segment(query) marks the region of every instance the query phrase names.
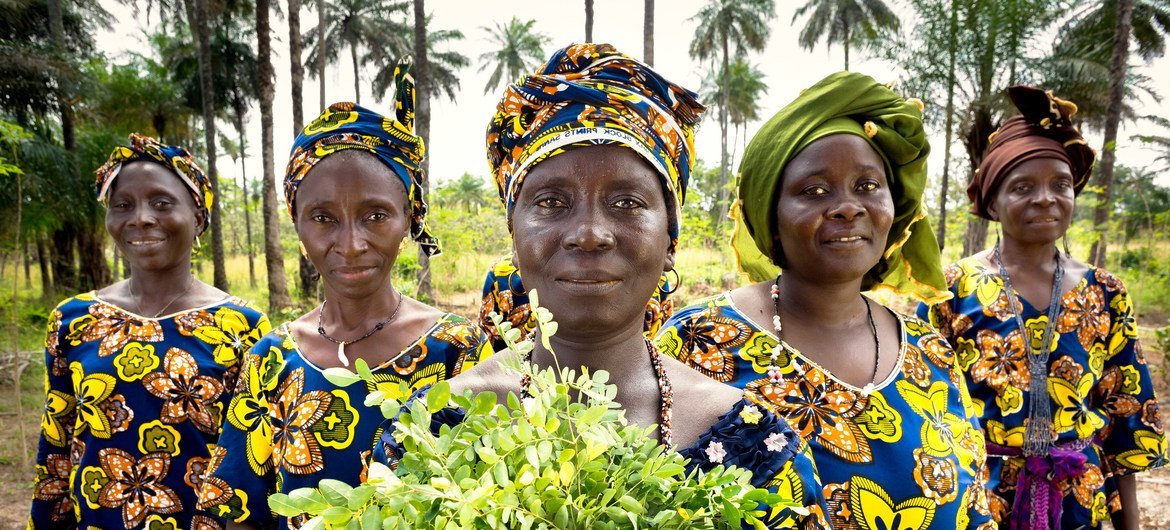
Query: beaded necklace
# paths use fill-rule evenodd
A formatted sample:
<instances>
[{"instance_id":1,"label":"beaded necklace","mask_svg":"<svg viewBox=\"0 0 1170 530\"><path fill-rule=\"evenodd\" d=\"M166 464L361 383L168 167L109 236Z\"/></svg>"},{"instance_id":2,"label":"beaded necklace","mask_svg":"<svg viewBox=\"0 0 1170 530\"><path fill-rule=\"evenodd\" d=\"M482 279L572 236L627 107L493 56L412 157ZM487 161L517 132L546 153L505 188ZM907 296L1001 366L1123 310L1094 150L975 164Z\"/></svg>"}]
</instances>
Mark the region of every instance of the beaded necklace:
<instances>
[{"instance_id":1,"label":"beaded necklace","mask_svg":"<svg viewBox=\"0 0 1170 530\"><path fill-rule=\"evenodd\" d=\"M1047 384L1048 364L1059 306L1062 285L1065 272L1060 259L1059 250L1055 254L1055 269L1050 302L1038 352L1034 348L1020 310L1015 309L1019 303L1014 291L1009 274L1003 263L1000 245L997 241L993 254L1003 282L1009 308L1016 322L1019 332L1024 335L1023 343L1028 361L1029 377L1029 416L1026 424L1024 452L1026 456L1047 455L1053 443L1054 435L1051 410L1051 401L1048 397Z\"/></svg>"},{"instance_id":2,"label":"beaded necklace","mask_svg":"<svg viewBox=\"0 0 1170 530\"><path fill-rule=\"evenodd\" d=\"M672 430L671 426L673 397L673 390L658 350L648 338L644 338L652 366L656 374L660 395L659 441L663 446L672 447ZM521 379L522 397L532 397L528 390L532 380L528 375L524 375ZM530 350L521 357L523 362L532 364L532 350Z\"/></svg>"}]
</instances>

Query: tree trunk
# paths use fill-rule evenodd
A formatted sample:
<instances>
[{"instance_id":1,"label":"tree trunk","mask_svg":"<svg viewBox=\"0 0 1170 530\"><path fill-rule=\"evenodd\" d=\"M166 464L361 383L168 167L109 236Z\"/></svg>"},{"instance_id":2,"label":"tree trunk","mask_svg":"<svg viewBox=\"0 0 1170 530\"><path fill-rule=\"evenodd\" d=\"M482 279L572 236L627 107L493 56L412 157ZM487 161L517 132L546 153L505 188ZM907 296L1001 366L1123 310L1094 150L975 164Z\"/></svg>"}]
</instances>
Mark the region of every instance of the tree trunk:
<instances>
[{"instance_id":1,"label":"tree trunk","mask_svg":"<svg viewBox=\"0 0 1170 530\"><path fill-rule=\"evenodd\" d=\"M843 43L844 59L844 70L849 71L849 52L850 50L849 33L848 27L846 27L844 35Z\"/></svg>"},{"instance_id":2,"label":"tree trunk","mask_svg":"<svg viewBox=\"0 0 1170 530\"><path fill-rule=\"evenodd\" d=\"M430 94L429 61L427 52L425 0L413 0L414 8L414 77L416 85L415 90L415 134L421 137L425 145L429 145L430 113ZM418 298L432 304L435 299L431 278L430 260L420 245L418 259L420 267L418 275ZM421 160L420 169L424 175L429 171L429 155ZM429 179L424 181L423 196L429 196Z\"/></svg>"},{"instance_id":3,"label":"tree trunk","mask_svg":"<svg viewBox=\"0 0 1170 530\"><path fill-rule=\"evenodd\" d=\"M243 125L243 115L242 108L237 108L236 115L236 126L239 137L242 185L242 204L245 222L246 250L249 272L249 285L254 288L256 283L254 257L255 249L253 242L250 214L252 202L252 196L249 190L249 185L247 176L246 149L246 137Z\"/></svg>"},{"instance_id":4,"label":"tree trunk","mask_svg":"<svg viewBox=\"0 0 1170 530\"><path fill-rule=\"evenodd\" d=\"M50 271L50 255L48 247L46 243L44 234L37 234L35 238L38 264L41 277L42 295L42 299L47 300L52 299L54 294L54 288L52 275Z\"/></svg>"},{"instance_id":5,"label":"tree trunk","mask_svg":"<svg viewBox=\"0 0 1170 530\"><path fill-rule=\"evenodd\" d=\"M318 25L318 56L317 65L319 84L319 108L317 114L323 112L326 107L326 85L325 76L327 63L326 58L327 43L326 36L326 29L327 15L325 5L325 0L317 0L317 5L319 18Z\"/></svg>"},{"instance_id":6,"label":"tree trunk","mask_svg":"<svg viewBox=\"0 0 1170 530\"><path fill-rule=\"evenodd\" d=\"M206 165L207 175L214 190L219 191L218 178L216 166L216 105L213 83L212 56L210 42L210 11L208 5L209 0L184 0L190 29L197 42L198 50L197 57L202 105L202 117L204 125L204 140L207 156ZM225 291L229 289L226 273L220 201L213 201L210 222L215 287Z\"/></svg>"},{"instance_id":7,"label":"tree trunk","mask_svg":"<svg viewBox=\"0 0 1170 530\"><path fill-rule=\"evenodd\" d=\"M52 253L54 286L56 293L71 293L77 291L77 269L75 263L76 237L76 228L72 222L66 222L62 227L54 231L52 235L53 241Z\"/></svg>"},{"instance_id":8,"label":"tree trunk","mask_svg":"<svg viewBox=\"0 0 1170 530\"><path fill-rule=\"evenodd\" d=\"M294 137L304 129L303 105L303 92L304 70L302 62L302 46L299 15L301 7L301 0L289 0L288 4L289 42L290 49L291 87L293 119L293 133ZM312 264L303 254L299 254L299 288L301 299L316 298L316 287L317 273Z\"/></svg>"},{"instance_id":9,"label":"tree trunk","mask_svg":"<svg viewBox=\"0 0 1170 530\"><path fill-rule=\"evenodd\" d=\"M25 279L25 283L31 285L31 262L32 258L30 245L27 239L25 239L22 244L22 260ZM20 207L18 204L18 210Z\"/></svg>"},{"instance_id":10,"label":"tree trunk","mask_svg":"<svg viewBox=\"0 0 1170 530\"><path fill-rule=\"evenodd\" d=\"M56 94L62 122L62 138L65 149L72 152L75 147L75 134L74 115L70 100L70 95L64 92L64 88L59 86L60 93ZM62 0L47 0L51 37L55 47L64 55L67 51L67 44L65 40L64 30Z\"/></svg>"},{"instance_id":11,"label":"tree trunk","mask_svg":"<svg viewBox=\"0 0 1170 530\"><path fill-rule=\"evenodd\" d=\"M643 41L644 45L644 62L648 65L653 66L654 58L654 0L644 0L644 37Z\"/></svg>"},{"instance_id":12,"label":"tree trunk","mask_svg":"<svg viewBox=\"0 0 1170 530\"><path fill-rule=\"evenodd\" d=\"M291 306L285 275L280 236L279 221L275 188L273 133L274 70L271 59L270 22L270 0L256 0L256 33L258 45L258 80L262 135L263 185L263 212L266 266L268 275L269 313Z\"/></svg>"},{"instance_id":13,"label":"tree trunk","mask_svg":"<svg viewBox=\"0 0 1170 530\"><path fill-rule=\"evenodd\" d=\"M354 102L360 104L360 68L357 50L357 42L350 42L351 57L353 65L355 96Z\"/></svg>"},{"instance_id":14,"label":"tree trunk","mask_svg":"<svg viewBox=\"0 0 1170 530\"><path fill-rule=\"evenodd\" d=\"M1097 233L1097 238L1091 246L1090 258L1094 266L1105 267L1106 243L1105 235L1108 228L1109 214L1112 207L1112 189L1116 156L1116 142L1123 102L1125 78L1127 67L1129 35L1131 31L1133 4L1132 0L1118 0L1118 14L1110 70L1110 96L1104 127L1104 140L1097 181L1102 190L1094 212L1094 229Z\"/></svg>"},{"instance_id":15,"label":"tree trunk","mask_svg":"<svg viewBox=\"0 0 1170 530\"><path fill-rule=\"evenodd\" d=\"M948 56L948 74L947 97L945 116L944 160L939 205L939 214L937 232L937 240L940 250L945 249L946 236L947 206L949 187L949 177L953 136L954 106L954 89L956 81L957 25L958 6L956 0L951 0L950 6L951 10L949 23Z\"/></svg>"},{"instance_id":16,"label":"tree trunk","mask_svg":"<svg viewBox=\"0 0 1170 530\"><path fill-rule=\"evenodd\" d=\"M77 231L77 246L79 261L79 286L82 291L100 288L112 282L111 270L104 253L105 226L103 222L91 222Z\"/></svg>"},{"instance_id":17,"label":"tree trunk","mask_svg":"<svg viewBox=\"0 0 1170 530\"><path fill-rule=\"evenodd\" d=\"M585 42L589 43L593 42L594 3L593 0L585 0Z\"/></svg>"},{"instance_id":18,"label":"tree trunk","mask_svg":"<svg viewBox=\"0 0 1170 530\"><path fill-rule=\"evenodd\" d=\"M727 217L731 202L731 184L729 180L728 155L729 79L729 36L723 35L722 42L721 99L719 116L721 140L721 155L719 179L719 190L720 204L716 207L719 214L717 228Z\"/></svg>"}]
</instances>

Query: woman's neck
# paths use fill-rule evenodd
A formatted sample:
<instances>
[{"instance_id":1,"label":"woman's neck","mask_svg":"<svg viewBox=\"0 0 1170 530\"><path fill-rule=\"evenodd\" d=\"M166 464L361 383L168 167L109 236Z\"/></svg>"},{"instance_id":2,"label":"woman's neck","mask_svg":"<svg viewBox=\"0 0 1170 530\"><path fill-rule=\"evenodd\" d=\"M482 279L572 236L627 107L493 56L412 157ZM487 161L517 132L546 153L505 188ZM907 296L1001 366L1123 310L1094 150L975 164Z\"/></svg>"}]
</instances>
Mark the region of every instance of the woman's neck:
<instances>
[{"instance_id":1,"label":"woman's neck","mask_svg":"<svg viewBox=\"0 0 1170 530\"><path fill-rule=\"evenodd\" d=\"M356 332L365 333L376 323L384 320L391 316L404 296L387 283L384 287L367 296L359 298L351 298L340 295L326 285L325 289L326 301L323 307L322 321L327 325L330 335L346 336Z\"/></svg>"},{"instance_id":2,"label":"woman's neck","mask_svg":"<svg viewBox=\"0 0 1170 530\"><path fill-rule=\"evenodd\" d=\"M814 322L827 327L834 327L854 321L866 312L865 303L860 294L861 280L838 283L814 283L789 272L780 276L779 287L780 306L786 311L784 320L793 319L808 322Z\"/></svg>"},{"instance_id":3,"label":"woman's neck","mask_svg":"<svg viewBox=\"0 0 1170 530\"><path fill-rule=\"evenodd\" d=\"M1001 258L1005 266L1012 270L1023 270L1034 271L1038 270L1051 271L1057 251L1055 242L1036 244L1026 244L1009 237L1004 237L999 244L1001 249Z\"/></svg>"},{"instance_id":4,"label":"woman's neck","mask_svg":"<svg viewBox=\"0 0 1170 530\"><path fill-rule=\"evenodd\" d=\"M186 262L164 270L139 270L131 265L131 276L126 282L130 292L141 300L136 301L146 309L153 304L142 304L146 300L154 301L169 300L191 290L192 283L196 281L190 269L190 261Z\"/></svg>"}]
</instances>

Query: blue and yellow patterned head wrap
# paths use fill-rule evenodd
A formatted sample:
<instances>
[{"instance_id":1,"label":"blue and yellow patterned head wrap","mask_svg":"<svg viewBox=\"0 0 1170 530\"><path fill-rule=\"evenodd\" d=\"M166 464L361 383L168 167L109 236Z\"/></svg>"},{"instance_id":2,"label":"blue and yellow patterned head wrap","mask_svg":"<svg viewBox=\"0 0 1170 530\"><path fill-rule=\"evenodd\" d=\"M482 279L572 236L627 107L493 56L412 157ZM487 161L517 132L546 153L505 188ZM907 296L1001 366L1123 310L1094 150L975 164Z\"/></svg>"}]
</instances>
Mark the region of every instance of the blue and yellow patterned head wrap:
<instances>
[{"instance_id":1,"label":"blue and yellow patterned head wrap","mask_svg":"<svg viewBox=\"0 0 1170 530\"><path fill-rule=\"evenodd\" d=\"M413 134L414 106L414 81L409 71L410 63L405 60L399 62L395 70L396 98L396 119L389 118L351 102L333 103L296 137L286 170L284 189L290 216L295 220L296 191L301 183L315 165L329 155L348 149L357 149L370 153L392 170L404 185L411 208L410 235L428 256L440 254L440 243L431 233L426 223L427 205L423 189L425 178L420 165L426 153L422 138Z\"/></svg>"},{"instance_id":2,"label":"blue and yellow patterned head wrap","mask_svg":"<svg viewBox=\"0 0 1170 530\"><path fill-rule=\"evenodd\" d=\"M663 178L665 191L673 197L675 210L671 227L672 249L678 237L678 220L694 160L693 129L704 109L693 92L667 81L647 65L621 53L610 44L575 44L557 51L538 71L507 87L488 128L487 141L488 159L509 218L521 185L528 171L537 163L576 147L603 144L615 144L628 147L645 159Z\"/></svg>"},{"instance_id":3,"label":"blue and yellow patterned head wrap","mask_svg":"<svg viewBox=\"0 0 1170 530\"><path fill-rule=\"evenodd\" d=\"M197 208L203 211L205 217L204 230L209 226L211 218L210 214L214 196L214 191L210 181L186 149L180 146L165 145L153 138L133 133L129 135L130 145L116 147L104 164L95 171L96 177L97 198L103 206L107 205L113 182L125 164L137 161L148 161L160 164L174 172L186 186L194 199Z\"/></svg>"}]
</instances>

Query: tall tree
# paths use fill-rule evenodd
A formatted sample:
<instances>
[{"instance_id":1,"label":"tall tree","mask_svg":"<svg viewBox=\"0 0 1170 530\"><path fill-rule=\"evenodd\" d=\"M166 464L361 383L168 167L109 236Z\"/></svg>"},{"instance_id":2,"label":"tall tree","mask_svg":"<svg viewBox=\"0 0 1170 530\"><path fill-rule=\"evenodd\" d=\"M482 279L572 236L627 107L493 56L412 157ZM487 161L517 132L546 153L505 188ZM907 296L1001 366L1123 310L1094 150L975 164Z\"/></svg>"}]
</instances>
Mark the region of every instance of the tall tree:
<instances>
[{"instance_id":1,"label":"tall tree","mask_svg":"<svg viewBox=\"0 0 1170 530\"><path fill-rule=\"evenodd\" d=\"M189 25L198 45L198 66L200 80L204 134L204 146L207 156L206 165L207 173L213 189L219 190L216 164L217 146L215 140L217 109L214 89L210 26L211 10L209 4L211 0L184 0ZM227 291L229 287L226 272L221 213L221 204L217 201L213 201L211 215L211 242L213 258L213 282L216 288Z\"/></svg>"},{"instance_id":2,"label":"tall tree","mask_svg":"<svg viewBox=\"0 0 1170 530\"><path fill-rule=\"evenodd\" d=\"M844 51L844 69L849 70L850 48L852 44L870 42L875 39L884 31L896 31L899 27L899 19L883 0L810 0L796 11L791 22L810 13L809 18L797 39L802 48L812 51L823 36L826 45L841 44Z\"/></svg>"},{"instance_id":3,"label":"tall tree","mask_svg":"<svg viewBox=\"0 0 1170 530\"><path fill-rule=\"evenodd\" d=\"M256 31L258 58L258 78L261 124L263 211L263 219L265 242L265 252L269 298L269 312L289 307L291 303L285 276L283 254L280 241L279 216L275 191L275 178L273 144L273 124L274 70L271 58L270 0L256 0Z\"/></svg>"},{"instance_id":4,"label":"tall tree","mask_svg":"<svg viewBox=\"0 0 1170 530\"><path fill-rule=\"evenodd\" d=\"M941 250L945 248L947 220L947 207L950 177L952 146L954 135L955 97L958 19L958 9L957 0L950 0L947 39L946 93L944 135L944 158L939 198L939 207L938 226L936 230L936 238Z\"/></svg>"},{"instance_id":5,"label":"tall tree","mask_svg":"<svg viewBox=\"0 0 1170 530\"><path fill-rule=\"evenodd\" d=\"M361 102L361 58L372 43L389 36L408 33L410 29L391 17L397 14L404 14L410 7L409 2L396 0L333 0L325 3L323 15L326 24L323 38L321 34L321 25L304 35L304 44L310 48L306 62L319 64L322 53L330 62L337 61L339 48L343 45L348 48L352 65L354 78L355 102ZM338 45L321 45L332 42Z\"/></svg>"},{"instance_id":6,"label":"tall tree","mask_svg":"<svg viewBox=\"0 0 1170 530\"><path fill-rule=\"evenodd\" d=\"M585 0L585 42L589 43L593 42L594 7L594 0Z\"/></svg>"},{"instance_id":7,"label":"tall tree","mask_svg":"<svg viewBox=\"0 0 1170 530\"><path fill-rule=\"evenodd\" d=\"M539 65L544 58L543 46L549 41L549 37L541 33L533 31L534 19L522 21L514 17L505 25L495 23L495 28L481 27L487 33L490 44L494 51L484 52L479 58L481 72L492 67L492 73L484 89L485 94L497 89L503 83L510 83Z\"/></svg>"},{"instance_id":8,"label":"tall tree","mask_svg":"<svg viewBox=\"0 0 1170 530\"><path fill-rule=\"evenodd\" d=\"M288 0L288 11L291 85L293 128L292 133L294 137L304 128L303 103L303 86L305 71L302 61L302 39L300 27L300 20L301 0ZM300 295L302 299L316 298L317 271L305 255L301 254L299 258L299 279Z\"/></svg>"},{"instance_id":9,"label":"tall tree","mask_svg":"<svg viewBox=\"0 0 1170 530\"><path fill-rule=\"evenodd\" d=\"M465 37L460 30L428 30L426 34L429 85L433 94L437 97L440 93L453 103L460 86L460 70L469 66L470 62L468 57L452 49ZM397 61L402 55L409 54L415 57L413 35L408 50L399 50L389 42L374 46L366 60L370 64L376 65L377 71L372 83L373 94L379 98L385 98L387 92L392 88L394 82L393 73ZM429 29L431 19L428 15L427 24Z\"/></svg>"},{"instance_id":10,"label":"tall tree","mask_svg":"<svg viewBox=\"0 0 1170 530\"><path fill-rule=\"evenodd\" d=\"M1097 175L1097 182L1102 190L1094 214L1094 228L1098 235L1096 240L1092 245L1090 253L1093 266L1104 267L1106 252L1105 234L1112 205L1112 193L1114 166L1116 158L1116 140L1121 117L1125 79L1129 53L1129 41L1134 4L1132 0L1117 0L1117 23L1114 39L1110 73L1109 104L1104 129L1104 137L1101 158Z\"/></svg>"},{"instance_id":11,"label":"tall tree","mask_svg":"<svg viewBox=\"0 0 1170 530\"><path fill-rule=\"evenodd\" d=\"M415 133L420 137L425 145L429 145L430 117L430 83L425 6L424 0L413 0L413 33L415 96ZM435 300L431 279L430 259L421 246L418 250L418 260L420 267L418 274L418 295L430 303ZM420 162L420 170L425 176L429 169L429 156L425 156ZM429 179L423 181L423 197L428 195Z\"/></svg>"},{"instance_id":12,"label":"tall tree","mask_svg":"<svg viewBox=\"0 0 1170 530\"><path fill-rule=\"evenodd\" d=\"M643 40L644 48L643 59L646 64L653 66L654 58L654 0L644 0L644 22L643 26L644 36Z\"/></svg>"},{"instance_id":13,"label":"tall tree","mask_svg":"<svg viewBox=\"0 0 1170 530\"><path fill-rule=\"evenodd\" d=\"M729 80L731 54L742 55L749 51L762 51L766 45L770 34L768 23L775 15L774 0L711 0L690 20L697 20L698 26L690 45L689 52L692 57L705 61L720 61L718 71L722 72L721 102L719 116L721 139L721 154L719 183L723 198L722 202L728 204L731 191L729 179L728 140ZM719 215L720 221L726 217L726 210Z\"/></svg>"},{"instance_id":14,"label":"tall tree","mask_svg":"<svg viewBox=\"0 0 1170 530\"><path fill-rule=\"evenodd\" d=\"M726 104L730 123L734 129L734 138L746 142L746 127L747 123L761 119L759 113L760 109L759 100L767 91L767 85L762 72L743 57L737 57L729 66L730 70L727 76L728 97L723 97L723 72L712 70L702 84L701 93L704 99L712 102L716 110L723 111L722 105ZM718 224L720 215L724 214L728 205L724 202L728 199L723 193L714 199L714 207L710 211L712 222ZM733 162L737 141L732 141L729 163Z\"/></svg>"},{"instance_id":15,"label":"tall tree","mask_svg":"<svg viewBox=\"0 0 1170 530\"><path fill-rule=\"evenodd\" d=\"M319 18L319 22L317 27L318 43L318 53L316 62L319 85L319 104L318 113L322 112L326 107L326 87L325 74L327 61L327 57L331 56L330 45L326 35L326 29L328 26L328 13L325 7L325 0L317 0L317 9Z\"/></svg>"}]
</instances>

